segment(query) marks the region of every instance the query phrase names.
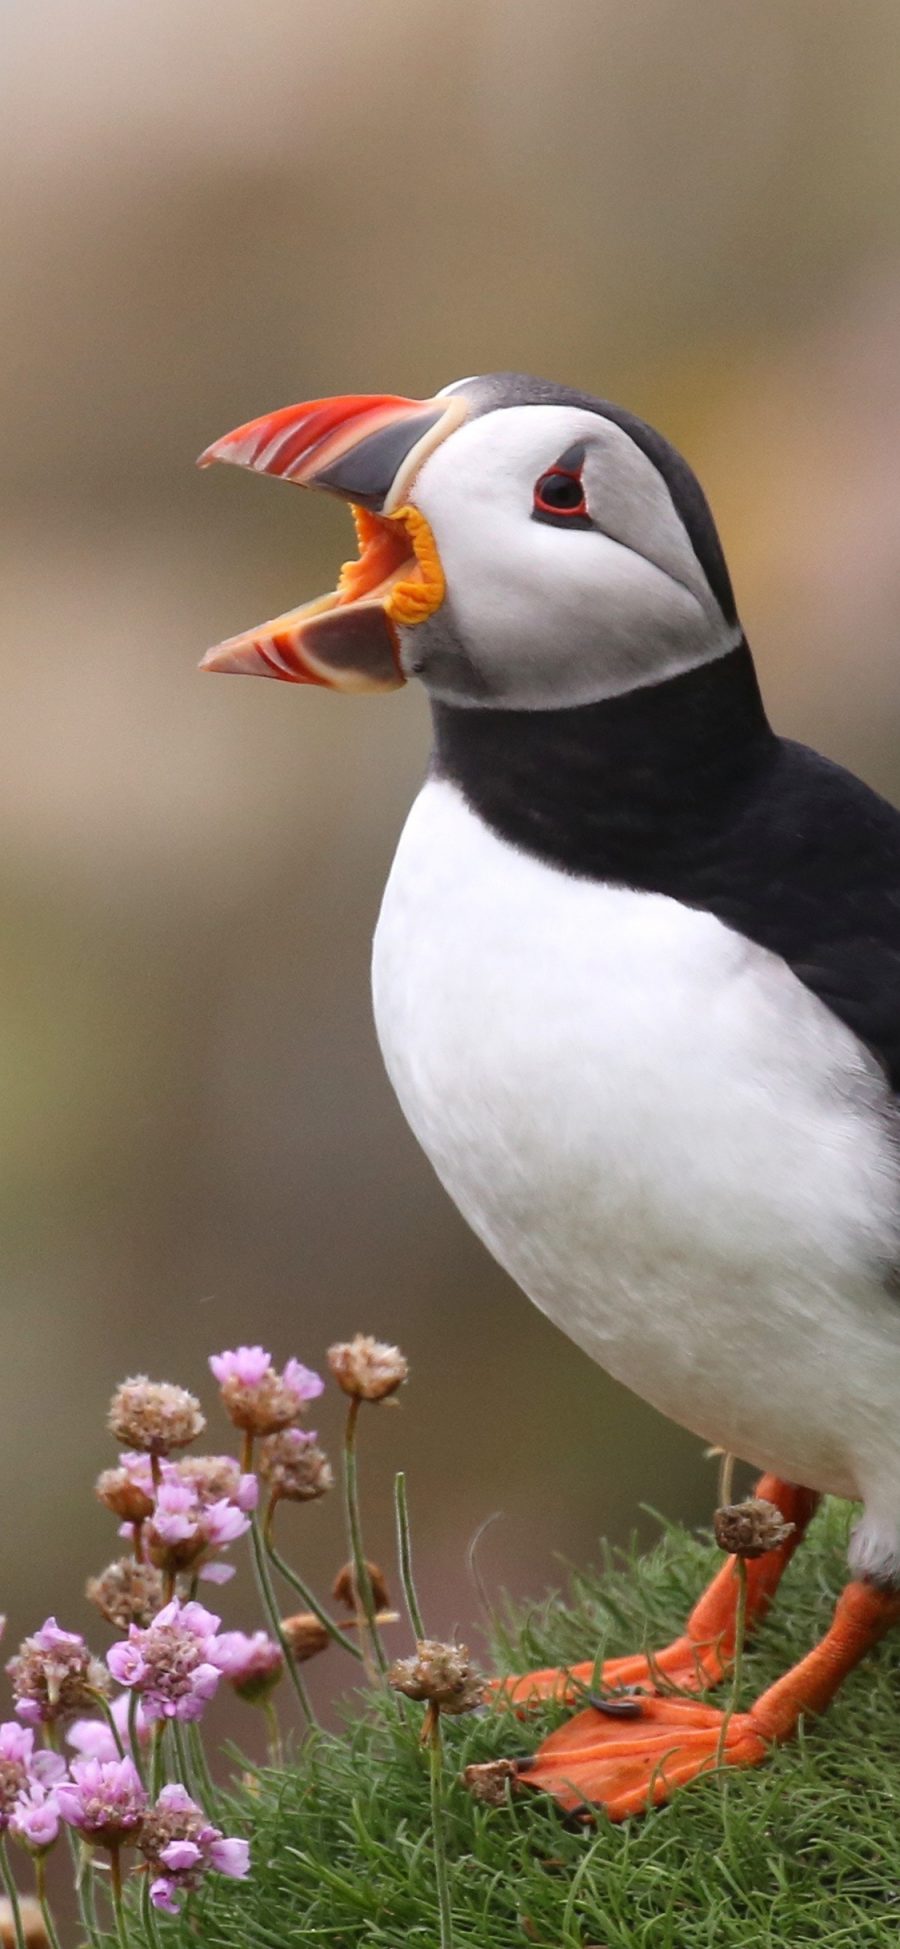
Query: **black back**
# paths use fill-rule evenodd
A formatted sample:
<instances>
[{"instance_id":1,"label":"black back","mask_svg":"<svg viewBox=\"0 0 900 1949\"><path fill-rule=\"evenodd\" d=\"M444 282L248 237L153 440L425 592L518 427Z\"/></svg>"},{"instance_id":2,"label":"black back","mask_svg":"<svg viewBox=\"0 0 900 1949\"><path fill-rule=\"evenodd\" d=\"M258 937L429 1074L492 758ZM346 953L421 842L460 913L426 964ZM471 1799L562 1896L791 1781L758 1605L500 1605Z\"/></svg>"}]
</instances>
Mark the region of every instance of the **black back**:
<instances>
[{"instance_id":1,"label":"black back","mask_svg":"<svg viewBox=\"0 0 900 1949\"><path fill-rule=\"evenodd\" d=\"M776 737L767 723L749 650L744 643L725 657L672 680L591 705L551 711L522 711L434 704L434 772L454 782L485 822L509 842L572 874L663 894L712 914L738 933L777 954L880 1060L895 1091L900 1090L900 813L854 776L802 746Z\"/></svg>"}]
</instances>

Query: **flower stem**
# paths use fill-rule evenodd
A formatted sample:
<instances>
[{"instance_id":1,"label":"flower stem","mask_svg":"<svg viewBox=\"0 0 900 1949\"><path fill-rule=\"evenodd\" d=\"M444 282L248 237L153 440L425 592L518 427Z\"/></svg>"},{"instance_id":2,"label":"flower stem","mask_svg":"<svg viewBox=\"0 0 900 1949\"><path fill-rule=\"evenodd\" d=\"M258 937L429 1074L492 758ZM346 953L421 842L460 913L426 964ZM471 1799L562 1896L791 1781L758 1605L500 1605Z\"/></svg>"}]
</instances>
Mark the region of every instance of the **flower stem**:
<instances>
[{"instance_id":1,"label":"flower stem","mask_svg":"<svg viewBox=\"0 0 900 1949\"><path fill-rule=\"evenodd\" d=\"M45 1857L42 1852L34 1856L36 1891L50 1949L61 1949L59 1938L48 1899L46 1888Z\"/></svg>"},{"instance_id":2,"label":"flower stem","mask_svg":"<svg viewBox=\"0 0 900 1949\"><path fill-rule=\"evenodd\" d=\"M412 1572L411 1545L405 1474L399 1471L395 1478L395 1504L400 1572L409 1617L416 1639L424 1639L425 1633Z\"/></svg>"},{"instance_id":3,"label":"flower stem","mask_svg":"<svg viewBox=\"0 0 900 1949\"><path fill-rule=\"evenodd\" d=\"M164 1776L164 1750L165 1720L158 1720L153 1723L151 1750L150 1775L150 1795L152 1800L156 1800L162 1788Z\"/></svg>"},{"instance_id":4,"label":"flower stem","mask_svg":"<svg viewBox=\"0 0 900 1949\"><path fill-rule=\"evenodd\" d=\"M356 1443L360 1398L355 1396L349 1402L344 1445L344 1486L347 1527L354 1572L354 1583L364 1662L370 1677L375 1677L372 1654L382 1675L387 1671L387 1661L377 1628L374 1597L363 1545L359 1502Z\"/></svg>"},{"instance_id":5,"label":"flower stem","mask_svg":"<svg viewBox=\"0 0 900 1949\"><path fill-rule=\"evenodd\" d=\"M177 1758L178 1772L182 1783L194 1800L200 1799L202 1789L198 1788L191 1756L188 1752L184 1729L180 1722L176 1718L173 1722L174 1741Z\"/></svg>"},{"instance_id":6,"label":"flower stem","mask_svg":"<svg viewBox=\"0 0 900 1949\"><path fill-rule=\"evenodd\" d=\"M251 1537L257 1582L262 1603L270 1626L281 1647L287 1670L309 1729L317 1724L306 1687L301 1677L286 1635L283 1629L276 1598L270 1575L258 1516L254 1514L251 1523Z\"/></svg>"},{"instance_id":7,"label":"flower stem","mask_svg":"<svg viewBox=\"0 0 900 1949\"><path fill-rule=\"evenodd\" d=\"M735 1644L731 1706L732 1711L737 1710L739 1706L743 1672L747 1617L747 1568L745 1559L739 1556L736 1560L736 1570L739 1586L735 1625Z\"/></svg>"},{"instance_id":8,"label":"flower stem","mask_svg":"<svg viewBox=\"0 0 900 1949\"><path fill-rule=\"evenodd\" d=\"M243 1433L240 1467L243 1474L249 1474L253 1472L254 1449L254 1435L252 1430L244 1428Z\"/></svg>"},{"instance_id":9,"label":"flower stem","mask_svg":"<svg viewBox=\"0 0 900 1949\"><path fill-rule=\"evenodd\" d=\"M144 1783L144 1770L138 1732L137 1718L139 1707L139 1695L136 1690L132 1689L129 1694L127 1717L128 1737L131 1756L136 1769L140 1778Z\"/></svg>"},{"instance_id":10,"label":"flower stem","mask_svg":"<svg viewBox=\"0 0 900 1949\"><path fill-rule=\"evenodd\" d=\"M5 1838L0 1836L0 1873L10 1909L16 1949L25 1949L25 1940L18 1892L10 1864Z\"/></svg>"},{"instance_id":11,"label":"flower stem","mask_svg":"<svg viewBox=\"0 0 900 1949\"><path fill-rule=\"evenodd\" d=\"M427 1707L423 1734L429 1749L430 1795L435 1874L438 1900L440 1949L453 1949L452 1920L448 1875L443 1788L443 1747L439 1709L431 1702Z\"/></svg>"},{"instance_id":12,"label":"flower stem","mask_svg":"<svg viewBox=\"0 0 900 1949\"><path fill-rule=\"evenodd\" d=\"M128 1937L123 1900L120 1850L118 1844L109 1848L110 1860L110 1885L119 1949L129 1949Z\"/></svg>"},{"instance_id":13,"label":"flower stem","mask_svg":"<svg viewBox=\"0 0 900 1949\"><path fill-rule=\"evenodd\" d=\"M284 1763L283 1745L277 1711L272 1698L268 1696L263 1702L263 1709L267 1726L269 1763L274 1767L282 1767Z\"/></svg>"},{"instance_id":14,"label":"flower stem","mask_svg":"<svg viewBox=\"0 0 900 1949\"><path fill-rule=\"evenodd\" d=\"M734 1558L734 1572L738 1580L738 1592L735 1619L734 1661L730 1698L723 1716L717 1752L717 1765L723 1764L730 1721L739 1707L742 1682L747 1619L747 1571L745 1558L739 1556Z\"/></svg>"},{"instance_id":15,"label":"flower stem","mask_svg":"<svg viewBox=\"0 0 900 1949\"><path fill-rule=\"evenodd\" d=\"M328 1632L333 1641L359 1661L362 1656L360 1648L350 1640L319 1603L312 1591L281 1555L272 1542L267 1526L264 1535L265 1545L270 1562L289 1585L303 1600L307 1608Z\"/></svg>"},{"instance_id":16,"label":"flower stem","mask_svg":"<svg viewBox=\"0 0 900 1949\"><path fill-rule=\"evenodd\" d=\"M187 1731L188 1746L193 1760L196 1775L201 1784L204 1809L209 1813L215 1806L217 1790L209 1770L199 1727L196 1723L189 1723Z\"/></svg>"},{"instance_id":17,"label":"flower stem","mask_svg":"<svg viewBox=\"0 0 900 1949\"><path fill-rule=\"evenodd\" d=\"M69 1830L74 1849L75 1883L79 1906L79 1914L91 1944L96 1945L101 1937L96 1908L92 1851L85 1842L77 1843L73 1831Z\"/></svg>"},{"instance_id":18,"label":"flower stem","mask_svg":"<svg viewBox=\"0 0 900 1949\"><path fill-rule=\"evenodd\" d=\"M84 1840L79 1840L73 1827L66 1825L66 1839L72 1864L74 1887L81 1921L90 1945L96 1945L99 1938L99 1928L93 1894L91 1852ZM58 1753L60 1746L58 1731L53 1722L46 1722L43 1727L44 1744L48 1749Z\"/></svg>"},{"instance_id":19,"label":"flower stem","mask_svg":"<svg viewBox=\"0 0 900 1949\"><path fill-rule=\"evenodd\" d=\"M119 1760L126 1759L126 1750L119 1729L106 1696L98 1690L94 1690L92 1694L105 1719L115 1743Z\"/></svg>"},{"instance_id":20,"label":"flower stem","mask_svg":"<svg viewBox=\"0 0 900 1949\"><path fill-rule=\"evenodd\" d=\"M141 1922L145 1933L149 1939L154 1949L161 1949L160 1938L154 1907L150 1895L150 1879L149 1870L145 1870L143 1876L140 1897Z\"/></svg>"}]
</instances>

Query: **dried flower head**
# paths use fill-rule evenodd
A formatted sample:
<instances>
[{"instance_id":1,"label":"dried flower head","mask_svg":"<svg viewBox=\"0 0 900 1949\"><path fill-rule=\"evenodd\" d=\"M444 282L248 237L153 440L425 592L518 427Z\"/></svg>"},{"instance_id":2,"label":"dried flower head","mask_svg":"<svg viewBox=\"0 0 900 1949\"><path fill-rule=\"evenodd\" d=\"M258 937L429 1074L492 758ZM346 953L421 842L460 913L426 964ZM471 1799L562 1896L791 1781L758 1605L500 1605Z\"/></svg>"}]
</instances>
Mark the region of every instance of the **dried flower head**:
<instances>
[{"instance_id":1,"label":"dried flower head","mask_svg":"<svg viewBox=\"0 0 900 1949\"><path fill-rule=\"evenodd\" d=\"M332 1373L343 1391L353 1398L378 1402L394 1394L408 1377L408 1362L397 1347L377 1340L368 1335L358 1334L350 1342L334 1344L328 1351L328 1363Z\"/></svg>"},{"instance_id":2,"label":"dried flower head","mask_svg":"<svg viewBox=\"0 0 900 1949\"><path fill-rule=\"evenodd\" d=\"M154 1906L170 1914L178 1914L180 1898L199 1886L204 1873L213 1871L235 1878L243 1878L249 1871L249 1845L245 1840L227 1837L210 1822L203 1811L179 1783L165 1786L143 1822L139 1844L154 1878L150 1892Z\"/></svg>"},{"instance_id":3,"label":"dried flower head","mask_svg":"<svg viewBox=\"0 0 900 1949\"><path fill-rule=\"evenodd\" d=\"M218 1655L223 1674L238 1696L251 1703L258 1703L265 1699L284 1674L284 1658L280 1645L262 1630L249 1634L236 1630L221 1634L218 1643Z\"/></svg>"},{"instance_id":4,"label":"dried flower head","mask_svg":"<svg viewBox=\"0 0 900 1949\"><path fill-rule=\"evenodd\" d=\"M112 1761L77 1760L72 1763L70 1780L62 1782L56 1789L59 1810L64 1821L93 1843L116 1848L142 1827L147 1805L147 1796L132 1759L125 1758Z\"/></svg>"},{"instance_id":5,"label":"dried flower head","mask_svg":"<svg viewBox=\"0 0 900 1949\"><path fill-rule=\"evenodd\" d=\"M158 1456L168 1455L171 1450L186 1446L197 1438L206 1425L197 1398L185 1389L167 1382L151 1382L147 1376L136 1376L125 1381L114 1393L109 1408L108 1425L116 1440L129 1447Z\"/></svg>"},{"instance_id":6,"label":"dried flower head","mask_svg":"<svg viewBox=\"0 0 900 1949\"><path fill-rule=\"evenodd\" d=\"M296 1662L305 1662L327 1649L330 1641L329 1632L314 1613L298 1613L281 1621L281 1627L289 1649Z\"/></svg>"},{"instance_id":7,"label":"dried flower head","mask_svg":"<svg viewBox=\"0 0 900 1949\"><path fill-rule=\"evenodd\" d=\"M0 1723L0 1834L9 1825L20 1797L34 1785L51 1788L65 1772L65 1762L54 1753L46 1750L35 1751L33 1730L15 1721Z\"/></svg>"},{"instance_id":8,"label":"dried flower head","mask_svg":"<svg viewBox=\"0 0 900 1949\"><path fill-rule=\"evenodd\" d=\"M268 1437L261 1444L258 1455L259 1474L268 1483L273 1500L287 1499L303 1502L321 1497L333 1487L334 1479L332 1468L326 1456L319 1446L314 1432L292 1426Z\"/></svg>"},{"instance_id":9,"label":"dried flower head","mask_svg":"<svg viewBox=\"0 0 900 1949\"><path fill-rule=\"evenodd\" d=\"M152 1721L169 1718L187 1722L198 1718L217 1689L221 1677L218 1630L220 1620L197 1603L173 1600L161 1611L149 1627L142 1629L132 1624L127 1638L112 1646L106 1662L118 1683L141 1694L145 1716Z\"/></svg>"},{"instance_id":10,"label":"dried flower head","mask_svg":"<svg viewBox=\"0 0 900 1949\"><path fill-rule=\"evenodd\" d=\"M354 1613L359 1609L361 1601L357 1588L354 1565L351 1561L342 1567L332 1584L332 1595L336 1602ZM366 1559L366 1563L375 1610L388 1610L390 1606L390 1595L384 1574L375 1562Z\"/></svg>"},{"instance_id":11,"label":"dried flower head","mask_svg":"<svg viewBox=\"0 0 900 1949\"><path fill-rule=\"evenodd\" d=\"M121 1630L127 1630L130 1624L147 1625L162 1607L164 1599L162 1574L154 1565L127 1556L113 1562L98 1576L89 1578L86 1585L86 1595L109 1623Z\"/></svg>"},{"instance_id":12,"label":"dried flower head","mask_svg":"<svg viewBox=\"0 0 900 1949\"><path fill-rule=\"evenodd\" d=\"M752 1498L742 1503L724 1506L716 1510L714 1517L714 1533L719 1547L730 1554L751 1559L762 1556L786 1541L794 1531L795 1523L786 1522L777 1506L763 1498Z\"/></svg>"},{"instance_id":13,"label":"dried flower head","mask_svg":"<svg viewBox=\"0 0 900 1949\"><path fill-rule=\"evenodd\" d=\"M141 1524L153 1511L154 1495L149 1463L144 1455L125 1454L118 1467L104 1470L97 1479L95 1490L98 1499L124 1523Z\"/></svg>"},{"instance_id":14,"label":"dried flower head","mask_svg":"<svg viewBox=\"0 0 900 1949\"><path fill-rule=\"evenodd\" d=\"M27 1725L34 1726L86 1708L109 1689L106 1667L90 1653L81 1635L62 1631L51 1616L38 1633L23 1640L18 1652L8 1663L6 1669L11 1681L17 1715Z\"/></svg>"},{"instance_id":15,"label":"dried flower head","mask_svg":"<svg viewBox=\"0 0 900 1949\"><path fill-rule=\"evenodd\" d=\"M485 1702L486 1680L471 1666L467 1646L429 1640L418 1640L415 1655L395 1662L388 1671L388 1683L394 1689L417 1701L427 1702L452 1715L472 1711Z\"/></svg>"},{"instance_id":16,"label":"dried flower head","mask_svg":"<svg viewBox=\"0 0 900 1949\"><path fill-rule=\"evenodd\" d=\"M280 1375L273 1365L269 1353L260 1346L242 1347L209 1357L209 1366L219 1383L222 1401L233 1423L251 1436L266 1436L277 1432L296 1420L307 1403L321 1395L324 1386L321 1377L295 1359L290 1359Z\"/></svg>"},{"instance_id":17,"label":"dried flower head","mask_svg":"<svg viewBox=\"0 0 900 1949\"><path fill-rule=\"evenodd\" d=\"M466 1766L461 1776L462 1782L474 1798L491 1807L497 1807L507 1804L509 1794L516 1791L519 1781L518 1769L514 1760L499 1758L489 1762Z\"/></svg>"},{"instance_id":18,"label":"dried flower head","mask_svg":"<svg viewBox=\"0 0 900 1949\"><path fill-rule=\"evenodd\" d=\"M184 1456L169 1466L176 1479L192 1489L200 1503L207 1505L227 1500L245 1513L252 1513L258 1502L258 1486L255 1474L243 1472L236 1458L224 1455Z\"/></svg>"}]
</instances>

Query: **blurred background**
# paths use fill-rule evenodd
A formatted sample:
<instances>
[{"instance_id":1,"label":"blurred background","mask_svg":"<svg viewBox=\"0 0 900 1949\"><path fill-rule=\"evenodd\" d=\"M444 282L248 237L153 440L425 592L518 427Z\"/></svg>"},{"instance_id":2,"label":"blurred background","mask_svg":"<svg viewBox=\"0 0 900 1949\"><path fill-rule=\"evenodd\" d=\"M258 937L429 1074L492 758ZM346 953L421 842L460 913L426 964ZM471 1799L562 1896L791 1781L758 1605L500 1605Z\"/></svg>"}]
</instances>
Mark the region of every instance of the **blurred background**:
<instances>
[{"instance_id":1,"label":"blurred background","mask_svg":"<svg viewBox=\"0 0 900 1949\"><path fill-rule=\"evenodd\" d=\"M612 396L657 423L688 454L710 493L775 721L898 794L900 559L900 12L884 0L419 0L152 0L11 0L5 9L0 146L3 523L0 1012L3 1083L0 1429L5 1505L1 1586L11 1642L51 1611L84 1626L83 1577L115 1553L111 1519L91 1500L94 1473L114 1457L103 1414L116 1379L139 1370L199 1388L223 1446L205 1356L247 1338L318 1365L329 1340L363 1329L402 1343L414 1371L400 1409L366 1417L365 1498L373 1554L389 1555L388 1483L397 1465L409 1473L421 1594L432 1629L473 1628L478 1602L465 1562L469 1537L496 1510L478 1555L487 1590L536 1594L608 1537L653 1533L640 1504L703 1521L714 1503L714 1472L698 1445L604 1378L522 1299L465 1230L408 1134L381 1070L367 998L369 943L393 846L427 758L424 698L357 700L197 677L208 644L331 585L350 533L338 504L192 461L207 441L249 416L299 398L352 390L426 394L454 378L503 366L530 370ZM322 1585L344 1554L337 1499L285 1515L284 1543ZM230 1623L254 1618L246 1572L224 1599ZM333 1447L340 1410L329 1398L314 1419Z\"/></svg>"}]
</instances>

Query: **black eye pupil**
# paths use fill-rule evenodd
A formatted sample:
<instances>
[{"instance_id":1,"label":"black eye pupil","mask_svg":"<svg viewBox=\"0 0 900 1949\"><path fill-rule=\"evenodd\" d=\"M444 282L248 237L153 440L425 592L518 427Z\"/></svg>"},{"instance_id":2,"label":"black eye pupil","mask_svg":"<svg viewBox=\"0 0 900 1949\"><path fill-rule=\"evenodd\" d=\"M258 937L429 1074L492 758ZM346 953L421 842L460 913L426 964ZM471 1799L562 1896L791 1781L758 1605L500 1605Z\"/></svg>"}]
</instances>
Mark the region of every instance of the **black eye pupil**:
<instances>
[{"instance_id":1,"label":"black eye pupil","mask_svg":"<svg viewBox=\"0 0 900 1949\"><path fill-rule=\"evenodd\" d=\"M538 484L538 497L541 503L552 509L569 510L580 508L583 502L583 488L580 480L573 475L555 472L551 472L544 476Z\"/></svg>"}]
</instances>

